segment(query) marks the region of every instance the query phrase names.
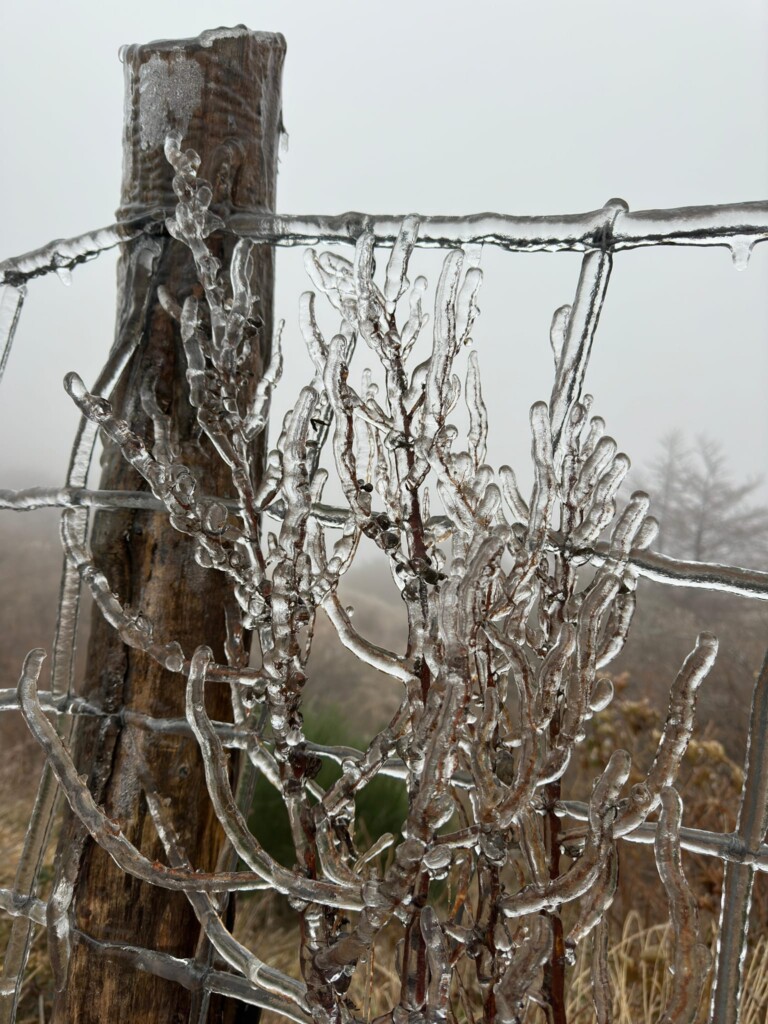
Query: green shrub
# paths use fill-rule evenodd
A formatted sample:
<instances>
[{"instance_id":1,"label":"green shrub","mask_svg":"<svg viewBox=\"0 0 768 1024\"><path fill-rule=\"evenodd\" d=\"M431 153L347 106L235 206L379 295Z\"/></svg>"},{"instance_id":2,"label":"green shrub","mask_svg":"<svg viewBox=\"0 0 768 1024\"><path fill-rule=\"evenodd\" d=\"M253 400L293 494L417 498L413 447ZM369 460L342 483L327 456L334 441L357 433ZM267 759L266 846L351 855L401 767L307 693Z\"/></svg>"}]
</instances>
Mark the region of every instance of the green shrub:
<instances>
[{"instance_id":1,"label":"green shrub","mask_svg":"<svg viewBox=\"0 0 768 1024\"><path fill-rule=\"evenodd\" d=\"M388 832L398 836L408 810L407 792L403 781L389 777L374 778L361 792L356 799L355 840L362 852L382 835ZM296 860L286 808L279 793L261 774L257 780L249 821L249 827L262 846L283 865L291 868ZM356 734L345 724L343 711L339 708L328 708L321 712L306 711L304 727L306 737L313 742L325 745L338 745L366 749L369 740ZM340 765L324 758L322 768L316 780L321 787L326 788L342 775Z\"/></svg>"}]
</instances>

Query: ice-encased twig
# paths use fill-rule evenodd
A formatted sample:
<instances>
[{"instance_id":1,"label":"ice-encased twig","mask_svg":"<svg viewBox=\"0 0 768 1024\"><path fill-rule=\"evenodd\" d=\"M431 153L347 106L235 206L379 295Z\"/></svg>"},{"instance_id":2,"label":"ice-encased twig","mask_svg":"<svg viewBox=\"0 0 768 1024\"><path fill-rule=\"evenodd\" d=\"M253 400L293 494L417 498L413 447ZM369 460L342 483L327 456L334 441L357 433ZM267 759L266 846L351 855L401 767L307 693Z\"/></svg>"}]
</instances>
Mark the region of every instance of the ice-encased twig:
<instances>
[{"instance_id":1,"label":"ice-encased twig","mask_svg":"<svg viewBox=\"0 0 768 1024\"><path fill-rule=\"evenodd\" d=\"M633 787L629 807L621 814L614 827L614 834L619 837L633 831L658 805L663 790L673 784L693 731L697 690L714 664L718 648L717 638L708 633L701 633L697 639L696 647L686 658L671 689L668 712L656 754L643 782Z\"/></svg>"},{"instance_id":2,"label":"ice-encased twig","mask_svg":"<svg viewBox=\"0 0 768 1024\"><path fill-rule=\"evenodd\" d=\"M332 591L323 602L322 607L333 625L342 644L356 655L359 660L386 674L407 684L414 681L414 674L408 667L404 659L362 637L353 626L351 621L336 593Z\"/></svg>"},{"instance_id":3,"label":"ice-encased twig","mask_svg":"<svg viewBox=\"0 0 768 1024\"><path fill-rule=\"evenodd\" d=\"M580 398L593 340L610 275L612 260L609 252L591 252L584 257L574 303L571 309L564 335L562 351L559 356L550 405L551 426L555 449L559 448L560 438L566 419L573 405ZM606 224L608 230L620 208L605 207L609 219Z\"/></svg>"},{"instance_id":4,"label":"ice-encased twig","mask_svg":"<svg viewBox=\"0 0 768 1024\"><path fill-rule=\"evenodd\" d=\"M29 900L34 897L42 861L50 834L56 799L58 794L55 777L52 772L44 767L41 777L18 865L15 874L13 891L16 898ZM11 1024L15 1017L32 938L32 917L20 914L13 923L6 947L0 979L0 1021L4 1024Z\"/></svg>"},{"instance_id":5,"label":"ice-encased twig","mask_svg":"<svg viewBox=\"0 0 768 1024\"><path fill-rule=\"evenodd\" d=\"M544 916L531 917L527 932L523 933L522 940L514 951L509 963L494 990L500 1024L520 1024L522 1017L527 995L541 969L551 954L552 942L552 925L550 919Z\"/></svg>"},{"instance_id":6,"label":"ice-encased twig","mask_svg":"<svg viewBox=\"0 0 768 1024\"><path fill-rule=\"evenodd\" d=\"M191 958L176 957L166 953L128 944L98 940L81 932L75 932L75 939L103 956L124 961L136 970L169 980L193 992L206 991L226 996L268 1010L273 1010L300 1024L312 1024L313 1018L295 1006L254 985L244 978L227 971L217 970L199 965Z\"/></svg>"},{"instance_id":7,"label":"ice-encased twig","mask_svg":"<svg viewBox=\"0 0 768 1024\"><path fill-rule=\"evenodd\" d=\"M0 888L0 909L14 917L27 917L36 924L44 926L46 922L46 902L36 897L21 894L12 889Z\"/></svg>"},{"instance_id":8,"label":"ice-encased twig","mask_svg":"<svg viewBox=\"0 0 768 1024\"><path fill-rule=\"evenodd\" d=\"M530 886L513 895L504 896L499 901L499 906L503 913L510 917L517 917L543 910L553 910L560 904L580 898L590 890L606 863L614 844L613 825L619 793L629 775L630 758L626 751L616 750L612 755L602 775L595 785L589 810L589 828L584 850L579 859L563 875L541 887Z\"/></svg>"},{"instance_id":9,"label":"ice-encased twig","mask_svg":"<svg viewBox=\"0 0 768 1024\"><path fill-rule=\"evenodd\" d=\"M682 870L679 836L682 814L682 799L673 787L667 786L662 790L660 800L661 806L655 844L657 868L666 893L674 936L673 968L674 982L659 1024L693 1024L702 995L710 958L709 950L700 940L698 930L698 907Z\"/></svg>"},{"instance_id":10,"label":"ice-encased twig","mask_svg":"<svg viewBox=\"0 0 768 1024\"><path fill-rule=\"evenodd\" d=\"M268 875L246 871L213 873L167 868L150 861L127 840L117 824L98 807L85 782L79 775L70 755L38 704L36 694L37 679L45 654L40 649L28 654L19 684L19 701L23 714L32 734L45 753L72 809L93 838L112 858L123 871L151 884L172 890L216 892L262 889L266 884L279 888ZM331 903L338 895L337 888L329 887L323 890L324 897ZM300 876L294 876L299 893L304 890L305 883ZM352 901L352 909L360 905Z\"/></svg>"},{"instance_id":11,"label":"ice-encased twig","mask_svg":"<svg viewBox=\"0 0 768 1024\"><path fill-rule=\"evenodd\" d=\"M592 995L596 1018L596 1024L612 1024L613 1019L612 1006L612 983L608 960L609 924L607 917L603 917L598 923L593 934L593 951L591 967L591 977Z\"/></svg>"},{"instance_id":12,"label":"ice-encased twig","mask_svg":"<svg viewBox=\"0 0 768 1024\"><path fill-rule=\"evenodd\" d=\"M715 978L710 1009L712 1024L739 1024L741 995L749 935L749 920L755 867L746 864L726 863L724 876L718 932ZM765 838L768 827L768 711L768 656L767 654L754 688L745 757L744 782L735 833L749 849L758 849Z\"/></svg>"},{"instance_id":13,"label":"ice-encased twig","mask_svg":"<svg viewBox=\"0 0 768 1024\"><path fill-rule=\"evenodd\" d=\"M267 964L237 941L225 927L210 893L187 891L186 895L199 922L213 945L223 959L242 974L253 984L307 1011L305 987L289 976ZM149 810L157 832L172 866L189 870L191 866L186 856L160 797L145 772L143 784Z\"/></svg>"},{"instance_id":14,"label":"ice-encased twig","mask_svg":"<svg viewBox=\"0 0 768 1024\"><path fill-rule=\"evenodd\" d=\"M218 818L229 840L241 858L257 874L278 891L291 894L295 897L350 909L360 909L363 904L359 895L352 887L326 883L321 880L303 879L279 865L261 846L249 830L232 792L224 750L207 716L204 701L204 684L207 665L212 658L210 650L203 647L196 651L191 661L186 700L187 717L202 751L207 787Z\"/></svg>"}]
</instances>

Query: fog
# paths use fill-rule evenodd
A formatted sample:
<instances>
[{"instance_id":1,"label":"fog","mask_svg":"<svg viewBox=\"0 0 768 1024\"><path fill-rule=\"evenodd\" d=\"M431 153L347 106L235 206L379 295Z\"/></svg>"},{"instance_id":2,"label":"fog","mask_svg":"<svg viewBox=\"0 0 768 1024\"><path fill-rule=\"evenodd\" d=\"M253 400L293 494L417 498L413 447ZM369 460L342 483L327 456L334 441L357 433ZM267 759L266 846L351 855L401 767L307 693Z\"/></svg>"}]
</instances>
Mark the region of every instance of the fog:
<instances>
[{"instance_id":1,"label":"fog","mask_svg":"<svg viewBox=\"0 0 768 1024\"><path fill-rule=\"evenodd\" d=\"M638 6L593 0L530 3L378 2L147 3L123 5L28 3L5 7L0 37L4 156L0 169L1 257L111 222L119 195L124 82L117 54L120 44L192 35L224 23L284 33L288 46L282 85L289 146L280 159L278 211L472 214L485 210L524 214L588 211L619 195L635 210L764 199L768 168L768 64L765 57L768 8L764 3L648 2ZM768 245L757 247L745 272L735 271L727 248L651 248L618 254L586 384L612 435L640 468L653 456L659 438L672 428L707 434L723 443L736 477L759 475L768 457L768 414L763 396L768 375ZM0 418L3 487L61 483L77 418L60 382L72 368L91 382L112 340L114 309L114 253L76 270L69 289L54 277L32 282L5 380ZM490 461L511 463L527 479L529 404L550 394L552 365L548 334L553 309L573 299L581 257L566 253L510 254L486 248L480 260L485 276L476 337L491 423ZM279 417L312 374L297 327L297 296L308 287L298 250L278 255L276 312L286 319L287 370L273 409ZM434 285L440 263L436 254L421 252L416 259Z\"/></svg>"}]
</instances>

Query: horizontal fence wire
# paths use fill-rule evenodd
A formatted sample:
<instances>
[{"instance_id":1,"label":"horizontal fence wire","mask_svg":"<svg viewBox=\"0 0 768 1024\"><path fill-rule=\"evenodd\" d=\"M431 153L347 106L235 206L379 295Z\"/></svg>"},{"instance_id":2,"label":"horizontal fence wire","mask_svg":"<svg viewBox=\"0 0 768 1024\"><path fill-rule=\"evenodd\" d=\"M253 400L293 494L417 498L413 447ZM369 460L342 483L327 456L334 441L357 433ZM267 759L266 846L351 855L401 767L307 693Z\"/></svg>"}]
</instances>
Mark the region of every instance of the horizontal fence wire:
<instances>
[{"instance_id":1,"label":"horizontal fence wire","mask_svg":"<svg viewBox=\"0 0 768 1024\"><path fill-rule=\"evenodd\" d=\"M419 225L415 245L442 249L476 245L495 246L511 252L584 252L596 250L613 252L656 245L729 246L737 262L746 260L753 246L768 239L768 201L640 211L631 211L622 199L614 199L600 209L581 214L521 216L488 212L461 216L416 215ZM225 219L226 230L255 242L289 247L320 243L355 243L364 232L371 232L380 246L393 246L405 216L350 211L336 215L235 212ZM22 255L0 261L0 284L19 285L38 276L72 268L120 244L129 242L142 235L155 235L165 232L165 220L174 211L156 208L140 216L67 239L56 240Z\"/></svg>"},{"instance_id":2,"label":"horizontal fence wire","mask_svg":"<svg viewBox=\"0 0 768 1024\"><path fill-rule=\"evenodd\" d=\"M768 601L768 572L723 564L678 559L655 552L635 550L628 560L642 576L660 583L697 589L715 590ZM161 512L165 510L163 503L148 491L121 491L79 488L52 488L32 487L18 490L0 489L0 511L30 512L46 508L90 508L108 511L131 510ZM348 508L319 503L313 505L311 515L327 528L343 529L351 522L352 514ZM446 537L454 532L455 526L447 516L433 516L426 525ZM602 565L610 554L606 546L598 544L581 550L594 565ZM282 521L286 512L280 501L263 508L261 513L276 521ZM201 500L219 502L230 511L237 512L242 509L236 499L221 499L210 496ZM561 539L555 531L550 534L552 550L561 548Z\"/></svg>"}]
</instances>

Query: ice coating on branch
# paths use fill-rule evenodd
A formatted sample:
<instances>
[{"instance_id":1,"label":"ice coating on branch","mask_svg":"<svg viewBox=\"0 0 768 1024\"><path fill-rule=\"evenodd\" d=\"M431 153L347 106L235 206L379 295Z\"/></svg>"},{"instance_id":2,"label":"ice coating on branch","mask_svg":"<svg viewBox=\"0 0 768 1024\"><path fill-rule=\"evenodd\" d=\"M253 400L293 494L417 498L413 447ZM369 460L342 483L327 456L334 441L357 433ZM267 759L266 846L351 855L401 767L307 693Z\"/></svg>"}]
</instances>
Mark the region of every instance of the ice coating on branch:
<instances>
[{"instance_id":1,"label":"ice coating on branch","mask_svg":"<svg viewBox=\"0 0 768 1024\"><path fill-rule=\"evenodd\" d=\"M468 439L469 449L474 465L478 467L484 462L487 448L488 419L485 405L483 401L478 358L476 351L472 351L469 355L467 377L467 402L470 418L470 426Z\"/></svg>"},{"instance_id":2,"label":"ice coating on branch","mask_svg":"<svg viewBox=\"0 0 768 1024\"><path fill-rule=\"evenodd\" d=\"M616 835L622 835L633 830L660 802L662 790L672 785L693 731L697 690L714 664L718 648L718 641L712 634L702 633L697 639L696 646L686 659L671 689L668 712L657 752L647 774L642 790L642 800L633 804L621 815L616 827Z\"/></svg>"},{"instance_id":3,"label":"ice coating on branch","mask_svg":"<svg viewBox=\"0 0 768 1024\"><path fill-rule=\"evenodd\" d=\"M655 852L658 871L667 896L674 935L674 972L675 982L660 1020L661 1024L693 1024L703 992L710 961L709 949L700 940L698 929L698 910L695 898L689 887L682 868L679 836L682 814L682 801L675 788L668 786L662 790L660 798L661 807L655 845Z\"/></svg>"},{"instance_id":4,"label":"ice coating on branch","mask_svg":"<svg viewBox=\"0 0 768 1024\"><path fill-rule=\"evenodd\" d=\"M602 918L598 923L593 934L593 952L591 976L593 1001L595 1010L597 1024L612 1024L613 987L608 962L609 925L607 918Z\"/></svg>"},{"instance_id":5,"label":"ice coating on branch","mask_svg":"<svg viewBox=\"0 0 768 1024\"><path fill-rule=\"evenodd\" d=\"M397 239L392 249L386 270L385 282L383 292L389 315L393 313L400 298L407 288L409 283L406 277L407 266L418 235L420 221L418 217L412 216L404 219Z\"/></svg>"},{"instance_id":6,"label":"ice coating on branch","mask_svg":"<svg viewBox=\"0 0 768 1024\"><path fill-rule=\"evenodd\" d=\"M552 431L556 447L560 445L560 436L572 407L580 398L592 344L612 267L612 256L606 252L591 252L584 257L575 300L567 318L567 325L561 333L563 339L556 337L555 344L561 344L561 349L558 357L556 375L550 403L552 411ZM561 328L558 322L556 336Z\"/></svg>"}]
</instances>

